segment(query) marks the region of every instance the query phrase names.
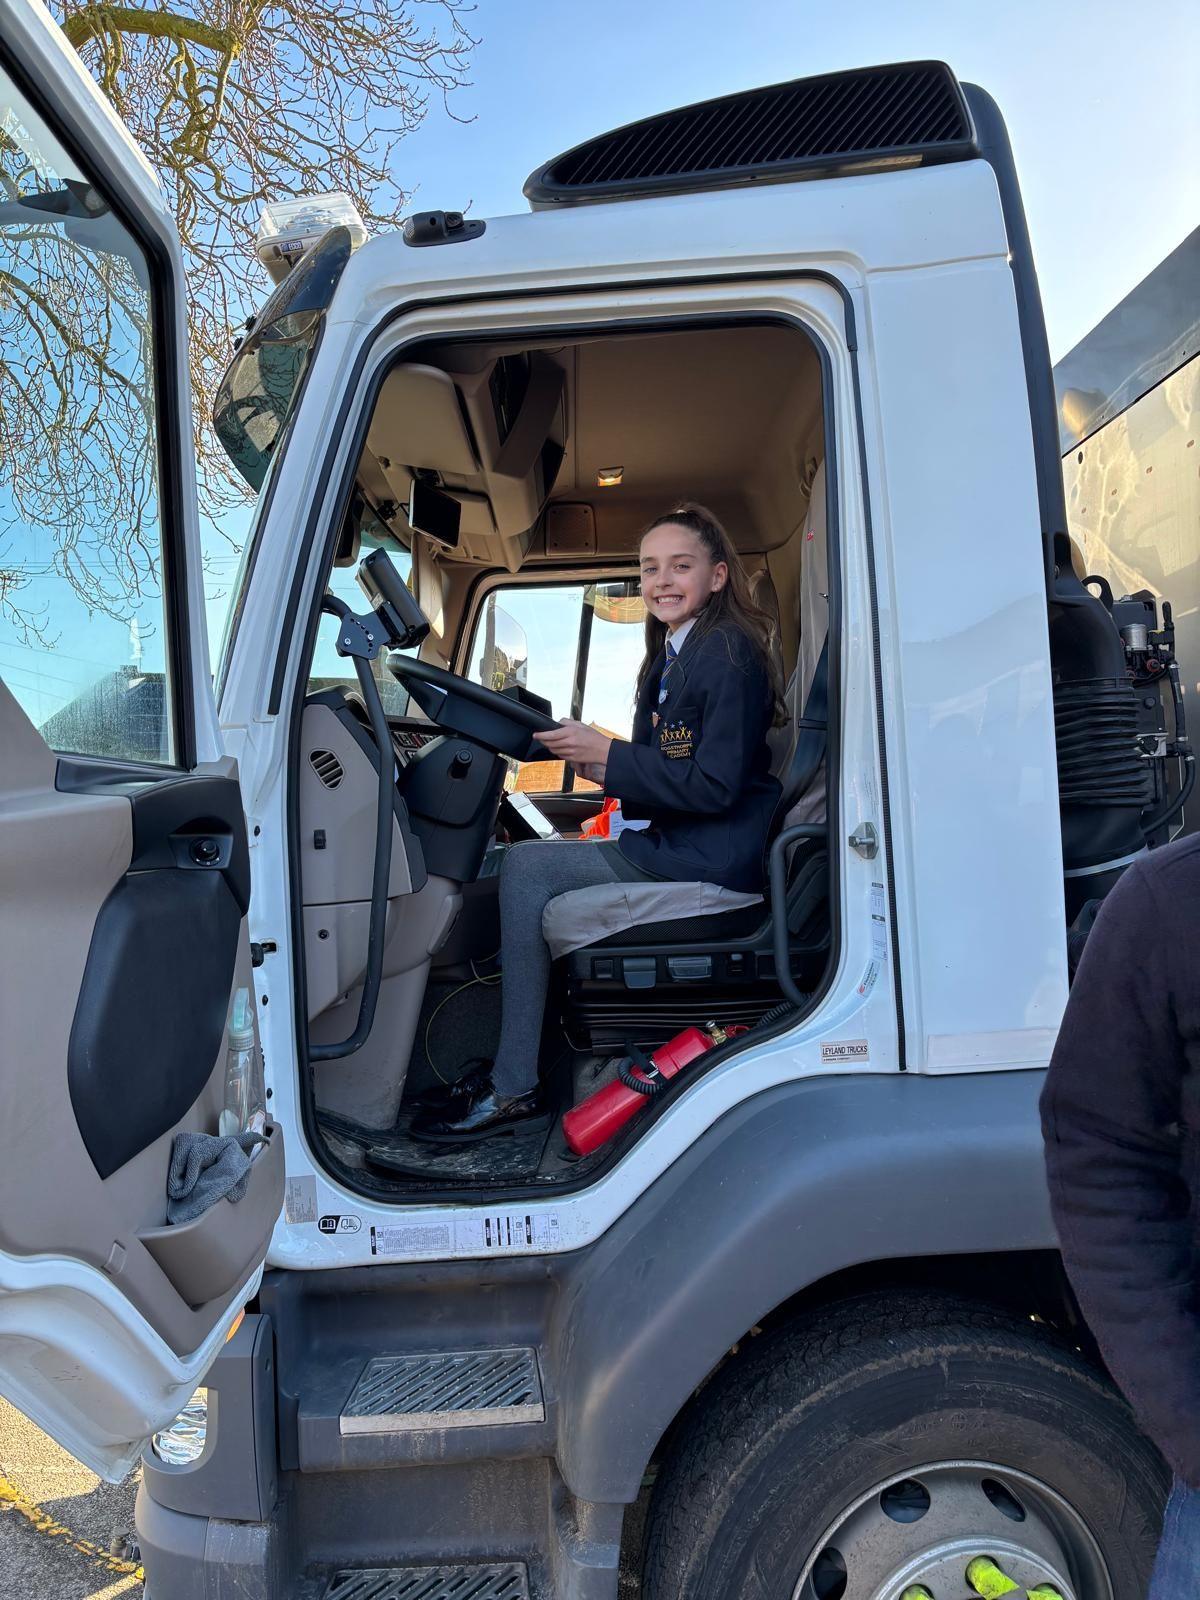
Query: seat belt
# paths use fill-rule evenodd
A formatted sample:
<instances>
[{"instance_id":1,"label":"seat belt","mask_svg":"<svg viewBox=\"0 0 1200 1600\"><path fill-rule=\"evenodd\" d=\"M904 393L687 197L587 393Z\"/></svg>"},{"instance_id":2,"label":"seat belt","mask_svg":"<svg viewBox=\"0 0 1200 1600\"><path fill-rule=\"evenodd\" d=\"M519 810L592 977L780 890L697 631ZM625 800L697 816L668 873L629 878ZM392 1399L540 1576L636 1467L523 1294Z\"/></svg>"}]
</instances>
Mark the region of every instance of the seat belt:
<instances>
[{"instance_id":1,"label":"seat belt","mask_svg":"<svg viewBox=\"0 0 1200 1600\"><path fill-rule=\"evenodd\" d=\"M827 633L819 655L801 717L797 719L798 737L777 813L783 817L814 779L826 755L828 726L828 666L829 638Z\"/></svg>"}]
</instances>

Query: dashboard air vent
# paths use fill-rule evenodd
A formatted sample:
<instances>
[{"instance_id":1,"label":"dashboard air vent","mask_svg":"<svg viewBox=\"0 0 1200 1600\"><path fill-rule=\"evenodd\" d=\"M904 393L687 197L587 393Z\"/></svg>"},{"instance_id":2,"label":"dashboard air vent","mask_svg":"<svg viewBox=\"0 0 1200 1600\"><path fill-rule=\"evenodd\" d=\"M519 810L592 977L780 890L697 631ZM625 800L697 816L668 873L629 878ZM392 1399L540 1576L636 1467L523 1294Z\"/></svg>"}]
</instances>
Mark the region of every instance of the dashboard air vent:
<instances>
[{"instance_id":1,"label":"dashboard air vent","mask_svg":"<svg viewBox=\"0 0 1200 1600\"><path fill-rule=\"evenodd\" d=\"M312 750L309 755L309 762L321 783L328 789L336 789L344 778L344 769L336 754L327 750Z\"/></svg>"}]
</instances>

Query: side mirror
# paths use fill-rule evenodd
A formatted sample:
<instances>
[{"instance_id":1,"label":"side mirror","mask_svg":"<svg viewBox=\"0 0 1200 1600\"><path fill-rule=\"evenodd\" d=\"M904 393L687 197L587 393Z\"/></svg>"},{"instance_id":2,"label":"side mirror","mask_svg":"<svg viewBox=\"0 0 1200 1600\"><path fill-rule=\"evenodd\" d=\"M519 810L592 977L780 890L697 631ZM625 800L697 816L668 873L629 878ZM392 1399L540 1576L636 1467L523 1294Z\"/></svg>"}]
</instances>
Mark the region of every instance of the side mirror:
<instances>
[{"instance_id":1,"label":"side mirror","mask_svg":"<svg viewBox=\"0 0 1200 1600\"><path fill-rule=\"evenodd\" d=\"M500 693L514 686L527 687L528 645L525 631L510 614L496 604L494 593L486 600L480 657L476 665L475 681Z\"/></svg>"}]
</instances>

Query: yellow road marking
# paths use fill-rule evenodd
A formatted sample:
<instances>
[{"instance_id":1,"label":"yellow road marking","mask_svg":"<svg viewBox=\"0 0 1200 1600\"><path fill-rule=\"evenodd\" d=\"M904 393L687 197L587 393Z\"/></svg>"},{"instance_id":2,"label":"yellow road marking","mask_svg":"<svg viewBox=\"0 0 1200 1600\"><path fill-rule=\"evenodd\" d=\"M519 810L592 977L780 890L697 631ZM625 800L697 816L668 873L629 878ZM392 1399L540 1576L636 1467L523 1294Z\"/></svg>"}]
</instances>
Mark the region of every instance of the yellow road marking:
<instances>
[{"instance_id":1,"label":"yellow road marking","mask_svg":"<svg viewBox=\"0 0 1200 1600\"><path fill-rule=\"evenodd\" d=\"M0 1474L0 1506L7 1505L24 1517L39 1532L51 1538L63 1540L78 1552L99 1565L106 1571L115 1574L126 1575L144 1582L144 1572L141 1566L119 1558L91 1541L79 1536L21 1493L8 1479Z\"/></svg>"}]
</instances>

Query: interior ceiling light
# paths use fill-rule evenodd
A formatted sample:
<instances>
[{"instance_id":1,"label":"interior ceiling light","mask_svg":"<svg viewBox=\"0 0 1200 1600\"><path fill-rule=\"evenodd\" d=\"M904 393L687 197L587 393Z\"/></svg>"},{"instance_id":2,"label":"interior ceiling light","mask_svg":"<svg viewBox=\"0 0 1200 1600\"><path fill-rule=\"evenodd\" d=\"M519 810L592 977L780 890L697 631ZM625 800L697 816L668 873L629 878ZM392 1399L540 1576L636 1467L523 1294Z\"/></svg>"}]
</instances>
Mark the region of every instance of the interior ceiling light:
<instances>
[{"instance_id":1,"label":"interior ceiling light","mask_svg":"<svg viewBox=\"0 0 1200 1600\"><path fill-rule=\"evenodd\" d=\"M620 486L623 479L623 466L599 468L596 479L597 486L603 488Z\"/></svg>"}]
</instances>

